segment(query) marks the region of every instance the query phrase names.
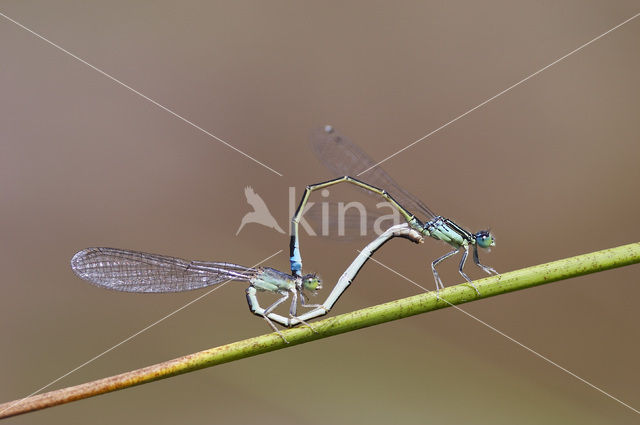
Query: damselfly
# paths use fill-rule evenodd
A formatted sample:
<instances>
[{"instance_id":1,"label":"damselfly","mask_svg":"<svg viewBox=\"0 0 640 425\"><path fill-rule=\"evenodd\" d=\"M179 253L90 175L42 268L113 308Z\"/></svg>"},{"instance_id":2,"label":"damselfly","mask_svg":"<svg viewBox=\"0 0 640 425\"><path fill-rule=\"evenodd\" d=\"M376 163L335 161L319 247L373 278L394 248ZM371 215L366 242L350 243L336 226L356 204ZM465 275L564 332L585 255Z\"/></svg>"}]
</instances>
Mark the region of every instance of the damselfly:
<instances>
[{"instance_id":1,"label":"damselfly","mask_svg":"<svg viewBox=\"0 0 640 425\"><path fill-rule=\"evenodd\" d=\"M452 246L453 250L431 262L431 268L436 284L436 290L445 287L436 269L437 265L444 260L462 251L462 256L459 266L459 272L470 285L480 294L477 288L463 270L468 256L470 246L472 246L474 263L488 274L498 274L494 269L480 263L478 252L478 247L487 249L495 245L495 238L488 229L473 233L469 232L451 220L433 213L424 203L401 187L360 148L336 132L331 125L314 131L312 138L312 145L314 152L325 166L341 177L307 187L292 221L291 229L290 258L292 274L298 276L302 274L302 261L299 245L298 225L312 192L340 183L349 183L360 187L375 195L382 197L400 212L410 226L421 234L447 243ZM370 184L350 176L367 170L366 177ZM419 220L411 211L421 213L424 217L424 221Z\"/></svg>"},{"instance_id":2,"label":"damselfly","mask_svg":"<svg viewBox=\"0 0 640 425\"><path fill-rule=\"evenodd\" d=\"M284 337L269 318L269 314L279 305L284 302L291 296L290 317L296 317L298 301L302 307L309 308L321 307L321 304L308 304L304 291L314 294L322 288L321 279L314 274L309 274L302 276L293 276L268 267L249 267L223 262L188 261L179 258L135 251L102 247L104 248L87 248L75 254L71 261L72 270L81 278L97 286L118 291L144 293L156 293L179 292L202 288L230 281L244 281L250 284L246 291L246 296L251 312L264 318L271 327L286 341ZM265 309L260 306L257 297L257 291L266 291L280 295L279 299Z\"/></svg>"},{"instance_id":3,"label":"damselfly","mask_svg":"<svg viewBox=\"0 0 640 425\"><path fill-rule=\"evenodd\" d=\"M309 304L305 291L315 295L322 286L321 279L313 273L302 276L290 275L268 267L248 267L226 262L189 261L174 257L113 248L87 248L75 254L71 261L72 270L81 278L97 286L118 291L144 293L157 293L180 292L202 288L230 281L240 281L249 282L249 286L246 290L246 298L251 312L265 319L284 341L288 342L282 333L276 328L273 321L287 327L292 327L302 323L313 329L306 321L326 314L353 281L359 271L373 253L386 242L395 237L403 237L417 243L422 241L422 235L404 223L390 228L365 247L343 274L323 304ZM257 292L270 292L280 295L279 299L265 309L261 307L257 298ZM289 310L289 317L284 317L273 312L276 307L286 301L291 295L292 299ZM302 307L313 309L302 315L297 316L297 306L299 302Z\"/></svg>"}]
</instances>

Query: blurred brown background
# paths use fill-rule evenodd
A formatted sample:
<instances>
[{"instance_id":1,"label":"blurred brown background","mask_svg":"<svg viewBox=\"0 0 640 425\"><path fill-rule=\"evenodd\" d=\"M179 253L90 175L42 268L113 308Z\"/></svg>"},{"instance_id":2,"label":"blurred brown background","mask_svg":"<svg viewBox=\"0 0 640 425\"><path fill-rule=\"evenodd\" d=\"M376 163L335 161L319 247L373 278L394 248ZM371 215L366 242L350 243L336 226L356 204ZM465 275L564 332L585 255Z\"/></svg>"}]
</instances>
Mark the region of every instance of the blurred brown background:
<instances>
[{"instance_id":1,"label":"blurred brown background","mask_svg":"<svg viewBox=\"0 0 640 425\"><path fill-rule=\"evenodd\" d=\"M283 248L268 265L288 270L287 237L254 223L235 236L241 217L250 210L242 192L249 184L264 198L282 228L287 226L288 186L302 187L331 176L315 159L307 142L311 129L330 122L377 159L386 157L640 11L636 1L492 2L246 2L4 1L0 11L284 174L281 178L120 86L5 19L0 19L0 153L1 363L0 401L25 396L195 298L203 292L153 296L117 293L98 289L77 278L68 267L72 254L86 246L114 246L197 259L226 260L249 266ZM6 423L140 423L311 424L466 423L483 424L638 423L635 413L451 308L12 419ZM501 272L639 240L640 70L640 20L634 20L384 164L391 175L435 209L474 230L490 225L497 235L497 247L482 258ZM638 384L638 265L472 303L463 308L634 407L640 407ZM242 283L228 285L55 384L52 388L77 384L269 331L264 322L247 312ZM336 314L418 293L414 286L371 262L331 314ZM431 239L419 249L404 241L390 242L375 258L431 289L434 284L426 263L447 250ZM363 244L305 237L303 241L305 269L319 271L330 287ZM453 261L441 268L448 284L460 282Z\"/></svg>"}]
</instances>

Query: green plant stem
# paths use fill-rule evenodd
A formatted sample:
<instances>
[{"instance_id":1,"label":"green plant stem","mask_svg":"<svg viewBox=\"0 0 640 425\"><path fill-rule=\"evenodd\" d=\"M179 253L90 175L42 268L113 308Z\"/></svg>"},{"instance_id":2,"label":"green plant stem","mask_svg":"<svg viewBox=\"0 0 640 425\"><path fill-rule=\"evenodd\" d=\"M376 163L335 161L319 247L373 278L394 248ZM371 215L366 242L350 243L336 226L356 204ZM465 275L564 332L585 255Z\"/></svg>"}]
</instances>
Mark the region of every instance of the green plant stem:
<instances>
[{"instance_id":1,"label":"green plant stem","mask_svg":"<svg viewBox=\"0 0 640 425\"><path fill-rule=\"evenodd\" d=\"M6 403L0 405L0 418L12 416L102 394L241 359L311 341L455 305L552 282L640 262L640 242L577 256L490 277L474 282L482 295L478 296L473 288L466 284L449 287L440 291L440 300L433 291L329 318L312 323L316 333L304 326L283 331L290 344L286 343L275 333L260 336L209 349L143 368L79 385L65 388Z\"/></svg>"}]
</instances>

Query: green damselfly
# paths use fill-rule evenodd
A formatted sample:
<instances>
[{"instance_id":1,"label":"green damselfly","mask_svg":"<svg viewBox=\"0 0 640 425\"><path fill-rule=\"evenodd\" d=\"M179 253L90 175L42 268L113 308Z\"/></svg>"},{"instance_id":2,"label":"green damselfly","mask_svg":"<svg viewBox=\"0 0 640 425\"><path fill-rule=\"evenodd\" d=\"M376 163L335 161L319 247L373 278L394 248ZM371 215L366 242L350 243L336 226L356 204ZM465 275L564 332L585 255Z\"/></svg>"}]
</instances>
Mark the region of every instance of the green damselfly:
<instances>
[{"instance_id":1,"label":"green damselfly","mask_svg":"<svg viewBox=\"0 0 640 425\"><path fill-rule=\"evenodd\" d=\"M129 250L101 247L83 249L75 254L71 261L72 270L81 278L97 286L118 291L141 293L158 293L179 292L198 289L230 281L241 281L248 282L249 286L246 290L246 296L251 312L264 318L271 327L286 341L284 337L269 318L271 312L291 296L290 317L297 317L298 300L301 306L307 308L318 308L321 304L308 304L304 291L308 291L313 294L322 287L321 279L314 274L308 274L304 276L293 276L268 267L248 267L226 262L189 261L174 257ZM274 293L281 297L265 309L261 307L257 298L257 291ZM283 324L288 327L288 320Z\"/></svg>"},{"instance_id":2,"label":"green damselfly","mask_svg":"<svg viewBox=\"0 0 640 425\"><path fill-rule=\"evenodd\" d=\"M320 183L307 186L292 221L291 227L290 258L292 274L297 276L302 274L302 259L300 254L298 225L312 192L342 183L350 183L362 188L375 195L383 198L399 211L410 227L422 235L446 242L455 249L438 258L431 263L431 268L436 284L436 291L445 287L435 267L442 261L463 251L458 271L471 286L480 294L477 288L463 270L469 253L469 246L473 247L473 255L474 263L488 274L498 274L494 269L480 263L477 247L488 249L495 245L495 238L488 229L473 233L469 232L448 218L435 214L421 201L400 186L359 147L340 134L331 126L326 126L315 131L312 136L312 146L315 154L326 167L341 177ZM366 170L368 183L350 176ZM425 217L421 221L411 211L420 213Z\"/></svg>"},{"instance_id":3,"label":"green damselfly","mask_svg":"<svg viewBox=\"0 0 640 425\"><path fill-rule=\"evenodd\" d=\"M375 251L393 237L402 237L420 243L423 237L405 223L390 228L365 247L343 274L323 304L309 304L305 292L315 295L322 286L321 280L316 274L290 275L268 267L248 267L226 262L189 261L174 257L115 248L87 248L75 254L71 261L72 270L81 278L97 286L117 291L141 293L162 293L179 292L198 289L230 281L239 281L248 282L249 286L246 290L246 298L251 312L265 319L284 341L288 342L282 333L274 326L274 321L286 327L292 327L302 323L313 329L306 321L327 314L341 295L352 282L361 268ZM280 296L275 302L266 308L260 306L257 296L257 292L270 292ZM289 318L274 313L275 308L290 298L292 298L289 310ZM297 315L298 302L302 307L312 309L301 315Z\"/></svg>"}]
</instances>

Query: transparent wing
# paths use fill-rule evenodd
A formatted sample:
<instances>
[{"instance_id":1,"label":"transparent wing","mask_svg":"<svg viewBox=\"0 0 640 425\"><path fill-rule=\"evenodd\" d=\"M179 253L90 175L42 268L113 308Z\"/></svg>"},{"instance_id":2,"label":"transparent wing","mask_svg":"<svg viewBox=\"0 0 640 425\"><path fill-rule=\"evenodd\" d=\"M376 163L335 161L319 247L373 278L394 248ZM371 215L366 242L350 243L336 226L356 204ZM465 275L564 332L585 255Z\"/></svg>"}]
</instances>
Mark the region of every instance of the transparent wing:
<instances>
[{"instance_id":1,"label":"transparent wing","mask_svg":"<svg viewBox=\"0 0 640 425\"><path fill-rule=\"evenodd\" d=\"M75 254L71 261L71 266L74 272L81 278L95 285L110 289L127 292L150 292L154 293L173 292L178 292L196 289L220 283L229 280L249 281L258 270L229 263L189 261L173 257L159 255L127 250L110 248L88 248Z\"/></svg>"},{"instance_id":2,"label":"transparent wing","mask_svg":"<svg viewBox=\"0 0 640 425\"><path fill-rule=\"evenodd\" d=\"M362 149L340 134L332 126L326 126L315 130L312 134L311 142L313 151L322 163L335 174L335 177L347 175L357 178L357 174L377 164ZM404 207L414 214L421 213L430 219L436 216L424 203L397 184L387 172L378 165L364 174L362 180L388 192Z\"/></svg>"}]
</instances>

